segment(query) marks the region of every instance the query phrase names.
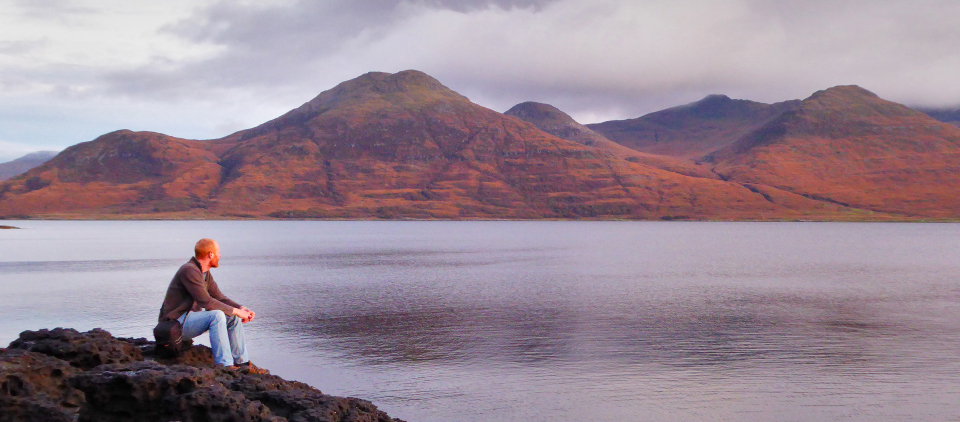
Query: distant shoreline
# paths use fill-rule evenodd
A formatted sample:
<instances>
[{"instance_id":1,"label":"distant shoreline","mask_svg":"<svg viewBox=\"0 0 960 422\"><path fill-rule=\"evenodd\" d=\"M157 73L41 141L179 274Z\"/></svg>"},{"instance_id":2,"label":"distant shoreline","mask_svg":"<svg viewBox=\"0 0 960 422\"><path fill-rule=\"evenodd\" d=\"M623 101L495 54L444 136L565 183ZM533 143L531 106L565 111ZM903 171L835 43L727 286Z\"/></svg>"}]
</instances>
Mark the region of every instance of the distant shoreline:
<instances>
[{"instance_id":1,"label":"distant shoreline","mask_svg":"<svg viewBox=\"0 0 960 422\"><path fill-rule=\"evenodd\" d=\"M58 215L54 216L34 216L0 217L0 221L167 221L260 221L267 222L290 221L359 221L370 222L374 221L393 222L475 222L492 221L515 222L553 221L574 222L684 222L695 223L700 222L759 223L948 223L960 223L960 219L950 218L924 218L912 217L892 218L888 217L836 219L800 218L765 219L708 219L686 218L636 219L624 218L485 218L481 217L456 219L426 218L400 218L388 219L372 217L364 218L264 218L221 216L158 217L140 215ZM21 229L21 227L0 225L0 229Z\"/></svg>"}]
</instances>

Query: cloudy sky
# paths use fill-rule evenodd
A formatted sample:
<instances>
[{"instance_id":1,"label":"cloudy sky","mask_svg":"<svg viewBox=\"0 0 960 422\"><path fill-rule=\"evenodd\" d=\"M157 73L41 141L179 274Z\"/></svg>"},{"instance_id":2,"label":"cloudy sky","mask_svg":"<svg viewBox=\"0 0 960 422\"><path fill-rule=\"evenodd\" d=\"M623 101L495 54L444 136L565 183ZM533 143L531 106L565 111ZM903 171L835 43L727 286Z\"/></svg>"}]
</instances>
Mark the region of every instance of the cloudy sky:
<instances>
[{"instance_id":1,"label":"cloudy sky","mask_svg":"<svg viewBox=\"0 0 960 422\"><path fill-rule=\"evenodd\" d=\"M532 100L553 104L583 123L634 117L717 93L766 103L806 97L817 90L843 84L857 84L891 100L912 105L953 106L960 104L960 2L953 0L459 0L167 0L160 2L101 0L0 0L0 161L10 160L30 151L63 148L117 129L149 130L192 139L214 138L270 120L343 81L370 71L423 70L479 104L502 112L518 102Z\"/></svg>"}]
</instances>

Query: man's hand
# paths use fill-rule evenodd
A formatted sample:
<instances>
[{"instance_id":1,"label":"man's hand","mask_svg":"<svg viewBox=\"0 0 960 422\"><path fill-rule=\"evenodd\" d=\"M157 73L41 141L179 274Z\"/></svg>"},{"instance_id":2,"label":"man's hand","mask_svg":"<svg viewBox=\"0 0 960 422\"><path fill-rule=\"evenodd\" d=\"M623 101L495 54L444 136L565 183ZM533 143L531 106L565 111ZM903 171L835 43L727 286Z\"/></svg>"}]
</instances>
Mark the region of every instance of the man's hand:
<instances>
[{"instance_id":1,"label":"man's hand","mask_svg":"<svg viewBox=\"0 0 960 422\"><path fill-rule=\"evenodd\" d=\"M243 323L246 323L250 321L255 317L255 313L249 309L245 307L241 306L239 309L235 308L234 315L240 318Z\"/></svg>"}]
</instances>

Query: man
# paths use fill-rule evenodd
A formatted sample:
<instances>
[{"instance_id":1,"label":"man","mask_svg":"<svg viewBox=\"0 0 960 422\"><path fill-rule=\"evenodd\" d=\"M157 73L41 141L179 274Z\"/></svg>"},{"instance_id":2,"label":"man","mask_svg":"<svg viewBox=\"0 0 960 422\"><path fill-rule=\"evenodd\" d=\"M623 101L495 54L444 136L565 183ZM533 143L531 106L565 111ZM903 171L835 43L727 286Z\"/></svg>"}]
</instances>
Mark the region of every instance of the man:
<instances>
[{"instance_id":1,"label":"man","mask_svg":"<svg viewBox=\"0 0 960 422\"><path fill-rule=\"evenodd\" d=\"M244 340L243 325L256 317L254 312L228 298L220 291L209 269L219 267L220 251L219 245L214 240L203 238L196 243L194 257L189 261L180 267L170 283L160 312L160 320L169 319L177 319L182 325L184 339L193 338L209 331L211 346L215 363L225 367L258 373L265 372L250 363Z\"/></svg>"}]
</instances>

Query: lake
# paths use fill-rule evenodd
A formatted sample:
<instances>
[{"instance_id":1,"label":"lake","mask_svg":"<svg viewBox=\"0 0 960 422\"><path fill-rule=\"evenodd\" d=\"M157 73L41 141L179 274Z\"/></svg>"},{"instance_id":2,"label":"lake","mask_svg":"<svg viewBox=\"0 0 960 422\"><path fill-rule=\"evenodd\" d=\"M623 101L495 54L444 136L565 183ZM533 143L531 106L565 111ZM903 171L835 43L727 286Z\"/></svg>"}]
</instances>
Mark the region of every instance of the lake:
<instances>
[{"instance_id":1,"label":"lake","mask_svg":"<svg viewBox=\"0 0 960 422\"><path fill-rule=\"evenodd\" d=\"M215 277L226 295L258 312L256 320L245 327L253 361L283 377L307 382L328 394L362 397L396 417L411 421L824 421L960 420L960 224L483 221L479 222L217 221L0 221L23 229L0 231L0 345L7 345L23 330L62 326L86 330L99 326L118 336L149 337L168 282L201 236L219 240L223 256Z\"/></svg>"}]
</instances>

